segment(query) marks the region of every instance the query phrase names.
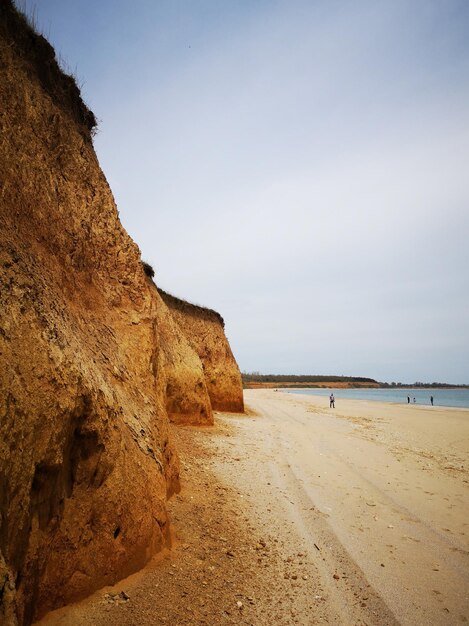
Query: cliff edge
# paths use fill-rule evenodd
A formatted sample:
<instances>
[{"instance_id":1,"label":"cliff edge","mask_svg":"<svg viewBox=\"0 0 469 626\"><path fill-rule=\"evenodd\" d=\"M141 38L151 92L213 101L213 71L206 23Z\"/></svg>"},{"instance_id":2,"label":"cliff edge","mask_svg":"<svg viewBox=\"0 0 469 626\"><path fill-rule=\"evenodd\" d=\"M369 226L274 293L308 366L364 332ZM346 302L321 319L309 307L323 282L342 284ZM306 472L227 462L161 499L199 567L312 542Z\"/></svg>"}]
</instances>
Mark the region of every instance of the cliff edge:
<instances>
[{"instance_id":1,"label":"cliff edge","mask_svg":"<svg viewBox=\"0 0 469 626\"><path fill-rule=\"evenodd\" d=\"M169 432L168 411L180 420L212 422L211 402L202 360L143 270L138 248L121 226L112 194L98 163L91 138L96 119L82 101L73 79L61 73L49 42L33 31L9 0L0 0L0 423L0 624L25 626L49 610L82 597L139 569L168 541L167 497L179 489L179 460Z\"/></svg>"}]
</instances>

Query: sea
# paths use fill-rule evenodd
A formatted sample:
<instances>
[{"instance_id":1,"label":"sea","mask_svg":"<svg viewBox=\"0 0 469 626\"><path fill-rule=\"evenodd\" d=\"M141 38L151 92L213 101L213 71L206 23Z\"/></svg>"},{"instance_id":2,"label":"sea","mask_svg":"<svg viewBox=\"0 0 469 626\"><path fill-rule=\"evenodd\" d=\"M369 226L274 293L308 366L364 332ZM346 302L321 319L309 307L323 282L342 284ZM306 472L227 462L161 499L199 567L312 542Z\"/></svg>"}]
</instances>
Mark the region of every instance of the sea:
<instances>
[{"instance_id":1,"label":"sea","mask_svg":"<svg viewBox=\"0 0 469 626\"><path fill-rule=\"evenodd\" d=\"M431 405L430 397L433 396L435 406L469 408L469 389L426 389L404 388L395 389L391 388L358 388L354 389L332 388L317 388L281 389L289 393L325 396L329 396L332 392L338 401L342 398L404 404L408 403L407 398L410 397L410 402L412 405L415 397L415 405Z\"/></svg>"}]
</instances>

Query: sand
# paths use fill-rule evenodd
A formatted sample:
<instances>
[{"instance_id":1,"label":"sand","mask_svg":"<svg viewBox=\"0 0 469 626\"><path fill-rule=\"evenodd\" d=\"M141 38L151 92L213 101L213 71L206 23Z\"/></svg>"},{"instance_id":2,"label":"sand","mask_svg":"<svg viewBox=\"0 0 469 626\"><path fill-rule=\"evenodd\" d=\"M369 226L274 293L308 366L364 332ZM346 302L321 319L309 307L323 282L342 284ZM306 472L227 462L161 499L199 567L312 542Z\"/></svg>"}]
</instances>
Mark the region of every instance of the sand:
<instances>
[{"instance_id":1,"label":"sand","mask_svg":"<svg viewBox=\"0 0 469 626\"><path fill-rule=\"evenodd\" d=\"M184 491L170 502L174 536L173 547L139 573L111 588L103 589L86 600L50 614L40 623L49 626L116 626L145 625L242 624L259 626L296 624L445 626L466 623L469 619L469 505L468 490L469 410L401 405L338 399L335 409L328 409L328 398L295 395L271 390L246 390L244 399L252 412L250 416L217 414L215 428L175 427L175 433L181 453ZM130 599L115 596L123 590Z\"/></svg>"}]
</instances>

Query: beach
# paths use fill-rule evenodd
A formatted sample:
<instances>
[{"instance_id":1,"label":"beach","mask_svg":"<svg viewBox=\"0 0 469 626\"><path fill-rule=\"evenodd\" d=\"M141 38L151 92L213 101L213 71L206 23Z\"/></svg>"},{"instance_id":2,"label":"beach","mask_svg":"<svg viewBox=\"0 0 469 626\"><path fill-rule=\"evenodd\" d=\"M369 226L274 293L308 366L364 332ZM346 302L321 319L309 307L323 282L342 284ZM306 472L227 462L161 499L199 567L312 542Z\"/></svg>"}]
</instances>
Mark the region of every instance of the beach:
<instances>
[{"instance_id":1,"label":"beach","mask_svg":"<svg viewBox=\"0 0 469 626\"><path fill-rule=\"evenodd\" d=\"M79 603L51 613L40 623L49 626L159 624L242 624L259 626L297 624L443 626L466 623L469 619L469 509L468 488L469 410L342 400L331 410L326 397L293 395L279 391L258 389L245 391L247 415L216 414L216 427L174 427L181 455L183 491L169 502L173 529L173 545L138 574Z\"/></svg>"},{"instance_id":2,"label":"beach","mask_svg":"<svg viewBox=\"0 0 469 626\"><path fill-rule=\"evenodd\" d=\"M278 472L279 487L285 494L296 493L295 512L301 519L293 524L297 527L307 524L303 534L308 541L308 514L300 511L310 502L324 517L324 531L338 541L337 550L349 557L402 624L454 624L468 619L469 566L469 509L468 488L469 410L344 400L336 401L336 409L328 409L328 399L323 397L289 396L280 392L257 392L246 396L247 401L269 421L272 458L280 461ZM315 524L318 533L322 524ZM315 531L314 521L310 530Z\"/></svg>"}]
</instances>

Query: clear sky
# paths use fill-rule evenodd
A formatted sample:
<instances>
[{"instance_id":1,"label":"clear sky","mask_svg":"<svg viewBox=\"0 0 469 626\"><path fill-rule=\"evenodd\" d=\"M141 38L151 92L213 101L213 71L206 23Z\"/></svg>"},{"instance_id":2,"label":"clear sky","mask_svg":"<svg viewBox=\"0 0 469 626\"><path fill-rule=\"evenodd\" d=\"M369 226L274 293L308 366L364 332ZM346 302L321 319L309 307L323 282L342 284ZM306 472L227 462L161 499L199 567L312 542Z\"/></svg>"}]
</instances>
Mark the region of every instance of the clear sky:
<instances>
[{"instance_id":1,"label":"clear sky","mask_svg":"<svg viewBox=\"0 0 469 626\"><path fill-rule=\"evenodd\" d=\"M266 373L305 373L368 376L389 381L442 381L469 383L469 2L465 0L99 0L25 0L19 4L35 14L38 25L82 84L83 97L100 121L95 144L100 162L114 193L123 224L142 250L142 257L155 267L157 284L173 294L220 311L226 322L227 334L241 369Z\"/></svg>"}]
</instances>

